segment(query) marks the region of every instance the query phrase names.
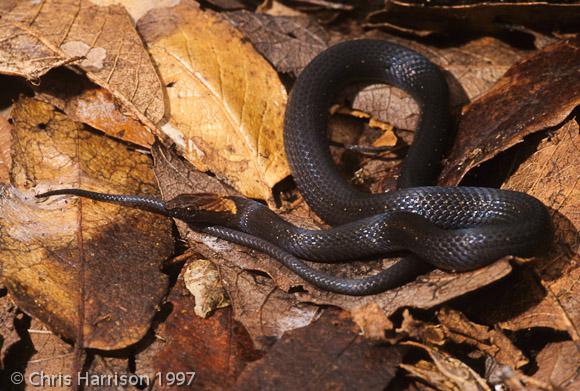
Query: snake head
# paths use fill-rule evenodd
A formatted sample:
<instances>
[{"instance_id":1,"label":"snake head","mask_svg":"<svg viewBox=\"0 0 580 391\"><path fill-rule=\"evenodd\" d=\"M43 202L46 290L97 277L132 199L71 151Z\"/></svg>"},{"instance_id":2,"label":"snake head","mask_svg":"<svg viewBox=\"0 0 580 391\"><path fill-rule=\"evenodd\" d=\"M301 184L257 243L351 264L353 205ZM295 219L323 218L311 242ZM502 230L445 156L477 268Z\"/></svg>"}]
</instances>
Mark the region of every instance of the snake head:
<instances>
[{"instance_id":1,"label":"snake head","mask_svg":"<svg viewBox=\"0 0 580 391\"><path fill-rule=\"evenodd\" d=\"M231 219L237 212L237 205L231 198L211 193L195 193L191 194L182 194L166 202L166 208L172 216L181 220L187 223L202 224L219 224Z\"/></svg>"}]
</instances>

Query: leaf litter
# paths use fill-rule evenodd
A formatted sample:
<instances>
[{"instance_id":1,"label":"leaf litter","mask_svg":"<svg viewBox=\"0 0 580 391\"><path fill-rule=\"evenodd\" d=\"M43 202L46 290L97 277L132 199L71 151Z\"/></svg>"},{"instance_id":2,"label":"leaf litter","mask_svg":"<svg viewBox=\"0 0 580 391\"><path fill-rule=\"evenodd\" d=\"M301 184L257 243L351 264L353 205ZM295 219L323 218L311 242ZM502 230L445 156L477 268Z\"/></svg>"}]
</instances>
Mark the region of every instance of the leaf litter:
<instances>
[{"instance_id":1,"label":"leaf litter","mask_svg":"<svg viewBox=\"0 0 580 391\"><path fill-rule=\"evenodd\" d=\"M45 2L44 7L19 11L17 0L1 7L0 72L32 80L31 97L20 96L0 129L3 170L3 281L15 304L28 315L8 313L0 333L9 344L1 356L15 360L9 345L31 344L9 333L12 321L31 319L35 324L18 337L42 330L53 339L55 348L45 352L57 372L83 367L94 373L131 373L152 376L157 371L199 371L198 388L308 387L310 383L323 387L406 388L485 389L502 384L518 389L572 388L577 379L578 307L575 298L578 257L578 124L573 112L578 103L577 38L556 39L546 36L547 47L522 49L502 40L485 36L446 46L372 30L364 36L394 40L422 52L448 72L455 111L461 110L458 136L444 167L442 183L456 184L504 151L517 153L517 160L503 187L529 192L552 208L557 241L547 258L529 261L507 258L474 272L458 274L433 271L400 288L371 297L353 298L316 290L263 254L194 232L177 221L182 254L171 260L174 235L167 220L150 214L67 197L41 202L33 201L32 195L50 188L78 186L111 192L155 194L157 185L164 200L186 192L241 194L262 199L293 223L308 227L324 227L291 186L272 187L288 175L280 133L289 75L297 75L311 57L333 42L363 36L348 11L329 2L316 2L317 11L286 9L293 17L243 11L221 13L201 9L189 1L138 5L95 5L81 0L77 19L71 18L72 2ZM398 139L388 144L410 142L418 111L408 96L382 85L346 93L346 105L393 125ZM346 276L359 276L386 268L391 260L314 266ZM358 180L382 190L386 171L375 169L376 159L362 159L368 176ZM100 32L97 22L118 24L95 41L79 30L78 23ZM70 32L65 37L47 17L60 8ZM520 340L543 331L549 338L533 349ZM332 128L341 133L357 120L333 120ZM88 347L115 351L116 358L102 353L78 354ZM123 51L113 45L121 37L129 46ZM126 144L99 134L94 129L137 145ZM101 75L104 68L113 73L106 83ZM41 366L44 358L22 357ZM117 49L117 62L111 66L112 47ZM150 148L153 160L136 149ZM369 130L362 130L358 139L367 140ZM75 352L63 339L77 343ZM64 80L76 80L76 91ZM153 143L152 131L164 143ZM496 308L486 310L492 297ZM29 19L33 9L40 18ZM395 152L393 170L400 159Z\"/></svg>"}]
</instances>

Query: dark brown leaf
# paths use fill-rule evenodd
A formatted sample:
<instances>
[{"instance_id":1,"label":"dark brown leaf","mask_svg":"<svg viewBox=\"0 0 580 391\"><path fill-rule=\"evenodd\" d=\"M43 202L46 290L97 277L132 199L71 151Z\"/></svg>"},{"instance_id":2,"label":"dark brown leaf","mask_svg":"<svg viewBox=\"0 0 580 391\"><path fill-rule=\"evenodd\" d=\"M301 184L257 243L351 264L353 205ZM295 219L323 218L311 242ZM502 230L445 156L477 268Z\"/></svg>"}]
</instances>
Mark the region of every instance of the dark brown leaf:
<instances>
[{"instance_id":1,"label":"dark brown leaf","mask_svg":"<svg viewBox=\"0 0 580 391\"><path fill-rule=\"evenodd\" d=\"M254 46L264 57L270 61L279 72L292 74L296 77L304 67L319 53L328 47L329 34L312 19L306 16L276 16L254 13L247 11L238 11L225 14L230 21L247 36Z\"/></svg>"},{"instance_id":2,"label":"dark brown leaf","mask_svg":"<svg viewBox=\"0 0 580 391\"><path fill-rule=\"evenodd\" d=\"M321 318L309 326L288 332L271 348L266 357L248 365L240 377L235 389L240 390L273 389L294 389L315 390L324 389L343 390L356 389L383 390L393 378L402 359L401 349L397 347L389 347L382 345L374 345L363 337L357 327L349 318L349 314L328 308Z\"/></svg>"},{"instance_id":3,"label":"dark brown leaf","mask_svg":"<svg viewBox=\"0 0 580 391\"><path fill-rule=\"evenodd\" d=\"M470 169L490 159L499 153L522 141L524 137L535 132L560 124L580 102L580 35L576 38L551 45L539 51L527 59L511 68L487 93L466 107L460 119L458 133L440 179L441 184L456 185Z\"/></svg>"},{"instance_id":4,"label":"dark brown leaf","mask_svg":"<svg viewBox=\"0 0 580 391\"><path fill-rule=\"evenodd\" d=\"M389 28L396 31L424 36L434 33L453 33L457 34L473 31L490 33L505 30L513 30L513 26L527 26L546 29L560 29L577 27L577 15L579 11L579 6L573 2L565 1L520 1L482 0L470 1L452 0L435 2L428 0L389 0L385 9L368 14L367 22L368 26Z\"/></svg>"},{"instance_id":5,"label":"dark brown leaf","mask_svg":"<svg viewBox=\"0 0 580 391\"><path fill-rule=\"evenodd\" d=\"M195 372L194 388L199 389L224 389L230 387L247 363L259 357L259 353L254 348L250 336L241 324L233 318L233 312L231 307L215 311L210 317L204 319L196 315L194 310L195 300L186 288L183 271L168 297L168 302L172 307L172 312L156 331L157 338L154 356L148 364L153 373L166 374L180 372ZM157 384L156 389L180 389L180 387L171 387L166 384ZM144 367L138 370L143 371Z\"/></svg>"}]
</instances>

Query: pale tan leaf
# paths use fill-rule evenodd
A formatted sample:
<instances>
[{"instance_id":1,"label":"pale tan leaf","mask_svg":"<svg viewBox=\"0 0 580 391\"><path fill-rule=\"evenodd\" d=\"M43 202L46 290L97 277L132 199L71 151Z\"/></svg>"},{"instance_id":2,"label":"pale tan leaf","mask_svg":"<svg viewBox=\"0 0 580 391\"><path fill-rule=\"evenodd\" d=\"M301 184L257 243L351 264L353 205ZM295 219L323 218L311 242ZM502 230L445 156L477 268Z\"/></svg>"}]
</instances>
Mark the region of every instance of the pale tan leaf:
<instances>
[{"instance_id":1,"label":"pale tan leaf","mask_svg":"<svg viewBox=\"0 0 580 391\"><path fill-rule=\"evenodd\" d=\"M85 71L89 79L108 90L124 105L127 110L152 128L165 114L163 93L157 74L128 14L123 7L116 5L100 7L87 0L47 0L35 2L17 1L13 8L4 13L0 20L0 72L11 75L16 75L35 80L53 68L67 64L73 64Z\"/></svg>"}]
</instances>

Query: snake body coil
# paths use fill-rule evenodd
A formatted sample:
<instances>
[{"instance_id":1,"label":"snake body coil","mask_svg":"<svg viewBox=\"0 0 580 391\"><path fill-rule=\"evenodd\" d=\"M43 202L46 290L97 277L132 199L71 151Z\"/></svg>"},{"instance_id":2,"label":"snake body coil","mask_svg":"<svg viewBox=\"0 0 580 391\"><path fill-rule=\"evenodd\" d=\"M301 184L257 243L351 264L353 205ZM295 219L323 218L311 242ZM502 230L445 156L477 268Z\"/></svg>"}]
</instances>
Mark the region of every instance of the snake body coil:
<instances>
[{"instance_id":1,"label":"snake body coil","mask_svg":"<svg viewBox=\"0 0 580 391\"><path fill-rule=\"evenodd\" d=\"M407 48L383 41L360 40L342 43L328 49L313 60L300 75L292 90L285 117L285 149L296 182L309 205L327 222L339 225L326 230L306 230L288 223L260 203L240 197L223 197L203 195L181 195L168 202L145 196L111 195L76 189L57 190L39 195L71 194L145 209L183 220L194 225L196 229L264 252L274 257L303 278L320 288L350 295L366 295L389 289L409 280L424 268L416 258L407 258L375 275L358 279L339 278L309 267L300 258L319 261L342 261L381 256L396 250L408 250L434 266L448 270L463 271L483 266L505 255L533 256L549 244L551 237L551 221L546 207L538 200L524 193L486 188L460 188L431 186L438 176L440 161L449 142L448 92L445 80L438 68L421 55ZM402 168L398 183L400 190L382 194L371 194L359 191L339 174L329 152L327 132L328 110L337 93L347 84L356 81L372 81L392 84L411 94L421 108L421 120ZM208 198L213 210L206 209ZM215 205L228 206L215 209Z\"/></svg>"}]
</instances>

